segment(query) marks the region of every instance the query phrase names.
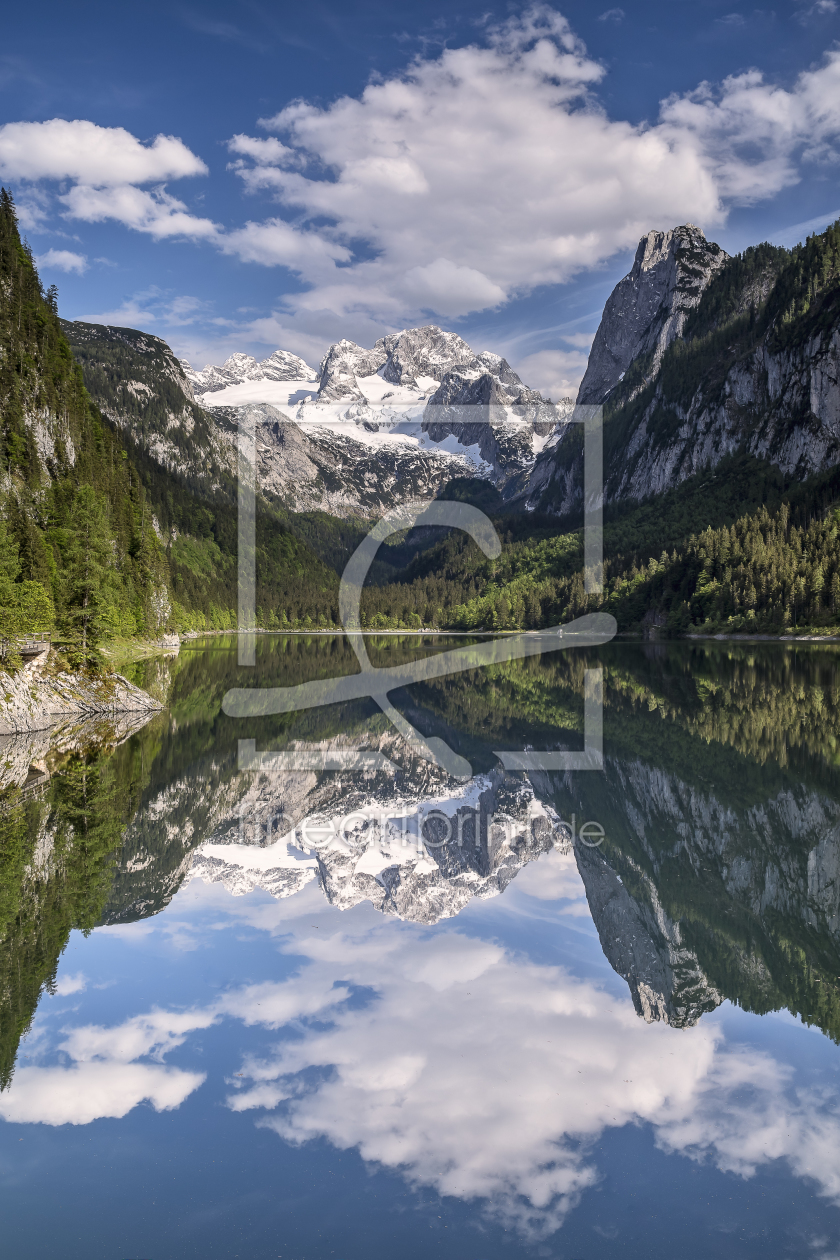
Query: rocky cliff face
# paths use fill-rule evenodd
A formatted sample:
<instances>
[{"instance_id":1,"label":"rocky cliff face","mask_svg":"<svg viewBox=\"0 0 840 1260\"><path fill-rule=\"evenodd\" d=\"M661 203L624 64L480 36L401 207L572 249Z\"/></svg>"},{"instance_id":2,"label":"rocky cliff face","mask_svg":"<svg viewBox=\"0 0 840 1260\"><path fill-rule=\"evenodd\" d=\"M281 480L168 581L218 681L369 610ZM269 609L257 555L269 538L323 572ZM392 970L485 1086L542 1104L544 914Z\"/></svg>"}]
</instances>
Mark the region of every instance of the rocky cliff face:
<instances>
[{"instance_id":1,"label":"rocky cliff face","mask_svg":"<svg viewBox=\"0 0 840 1260\"><path fill-rule=\"evenodd\" d=\"M578 398L579 403L605 403L605 501L637 500L669 491L690 477L715 468L725 457L743 453L776 465L787 478L806 479L840 464L840 228L835 227L791 252L763 245L730 260L695 229L675 229L667 244L660 233L642 239L632 272L619 284L607 304ZM562 442L538 458L521 497L531 506L564 514L580 507L582 477L581 457L573 442Z\"/></svg>"},{"instance_id":2,"label":"rocky cliff face","mask_svg":"<svg viewBox=\"0 0 840 1260\"><path fill-rule=\"evenodd\" d=\"M524 865L554 847L569 849L565 833L554 813L537 802L526 781L494 771L459 788L441 779L420 792L412 779L398 775L398 784L361 787L343 781L338 798L309 812L294 831L267 848L210 842L198 848L192 860L189 877L222 883L236 896L260 886L279 898L291 895L312 879L317 879L328 901L344 910L366 900L382 913L429 925L458 914L470 901L499 895ZM312 806L326 785L319 785L306 804ZM230 832L234 840L242 841L241 824ZM253 832L264 834L257 823ZM349 820L342 832L342 818Z\"/></svg>"},{"instance_id":3,"label":"rocky cliff face","mask_svg":"<svg viewBox=\"0 0 840 1260\"><path fill-rule=\"evenodd\" d=\"M803 344L778 349L770 336L741 358L729 355L723 375L702 380L690 396L680 400L662 383L643 408L627 445L622 467L616 459L609 468L609 498L641 498L668 490L691 476L715 467L723 458L743 451L778 466L788 478L803 480L840 463L840 311L835 326L817 332Z\"/></svg>"},{"instance_id":4,"label":"rocky cliff face","mask_svg":"<svg viewBox=\"0 0 840 1260\"><path fill-rule=\"evenodd\" d=\"M67 335L85 370L86 384L101 409L162 467L212 491L237 474L236 432L243 415L257 427L260 490L295 511L323 510L339 517L380 515L398 502L434 496L452 479L483 477L506 493L530 473L538 453L558 437L570 409L568 401L557 408L526 388L502 357L489 352L476 353L458 336L432 325L386 336L369 351L346 339L331 346L317 374L297 357L279 350L260 363L245 354L234 354L220 367L208 366L199 373L177 359L161 340L132 330L66 323Z\"/></svg>"},{"instance_id":5,"label":"rocky cliff face","mask_svg":"<svg viewBox=\"0 0 840 1260\"><path fill-rule=\"evenodd\" d=\"M297 510L324 510L337 517L381 515L396 503L435 495L453 477L473 477L479 469L466 451L463 456L423 445L418 438L419 425L413 425L408 433L397 433L391 441L390 425L376 426L363 415L326 423L297 424L276 408L266 404L255 404L238 411L255 425L257 439L258 483L263 494Z\"/></svg>"},{"instance_id":6,"label":"rocky cliff face","mask_svg":"<svg viewBox=\"0 0 840 1260\"><path fill-rule=\"evenodd\" d=\"M619 875L598 850L579 844L574 847L577 865L585 886L587 899L605 956L615 971L627 981L637 1014L647 1022L662 1021L676 1027L689 1027L722 1002L724 997L709 983L694 952L684 945L679 926L663 909L654 882L637 871L645 885L647 896L644 900L631 896Z\"/></svg>"},{"instance_id":7,"label":"rocky cliff face","mask_svg":"<svg viewBox=\"0 0 840 1260\"><path fill-rule=\"evenodd\" d=\"M607 830L609 842L602 850L575 844L575 856L604 952L614 970L627 981L638 1014L644 1018L688 1027L726 997L752 1009L771 1010L786 1005L811 1019L819 1004L820 980L836 974L840 948L840 806L831 796L804 785L778 790L751 804L725 802L707 783L691 782L641 760L609 757L597 799L587 806ZM808 981L797 980L792 961L804 946L809 955L800 954Z\"/></svg>"},{"instance_id":8,"label":"rocky cliff face","mask_svg":"<svg viewBox=\"0 0 840 1260\"><path fill-rule=\"evenodd\" d=\"M321 379L318 397L322 401L364 401L368 398L359 385L360 380L378 373L386 383L416 392L421 397L435 387L449 371L459 368L477 370L476 374L486 371L491 360L497 360L499 356L485 355L488 365L457 335L433 325L388 335L377 342L369 351L349 341L342 341L331 346L321 365Z\"/></svg>"},{"instance_id":9,"label":"rocky cliff face","mask_svg":"<svg viewBox=\"0 0 840 1260\"><path fill-rule=\"evenodd\" d=\"M682 334L688 313L696 308L706 287L728 257L718 245L708 242L701 229L690 224L668 231L651 231L640 241L631 271L615 288L607 302L591 350L586 372L576 402L585 405L602 405L633 362L643 356L649 358L645 379L652 379L658 370L664 352L674 339Z\"/></svg>"},{"instance_id":10,"label":"rocky cliff face","mask_svg":"<svg viewBox=\"0 0 840 1260\"><path fill-rule=\"evenodd\" d=\"M61 320L62 329L84 374L86 388L102 412L162 468L205 485L209 489L217 488L220 476L234 477L236 469L235 427L224 414L218 415L201 407L196 401L193 383L167 344L159 338L136 330Z\"/></svg>"}]
</instances>

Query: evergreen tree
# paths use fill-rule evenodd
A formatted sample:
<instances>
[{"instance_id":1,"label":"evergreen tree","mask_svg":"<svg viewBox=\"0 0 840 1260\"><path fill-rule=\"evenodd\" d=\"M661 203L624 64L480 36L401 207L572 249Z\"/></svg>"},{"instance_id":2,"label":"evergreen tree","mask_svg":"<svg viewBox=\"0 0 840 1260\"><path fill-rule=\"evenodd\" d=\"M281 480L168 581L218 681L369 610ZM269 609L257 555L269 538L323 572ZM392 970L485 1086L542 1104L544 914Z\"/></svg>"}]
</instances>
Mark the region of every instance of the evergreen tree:
<instances>
[{"instance_id":1,"label":"evergreen tree","mask_svg":"<svg viewBox=\"0 0 840 1260\"><path fill-rule=\"evenodd\" d=\"M106 507L102 496L89 486L80 486L76 493L69 516L65 554L66 569L65 620L68 632L80 642L81 658L85 664L95 662L104 627L102 617L109 576L109 564L113 559L113 540L109 534Z\"/></svg>"}]
</instances>

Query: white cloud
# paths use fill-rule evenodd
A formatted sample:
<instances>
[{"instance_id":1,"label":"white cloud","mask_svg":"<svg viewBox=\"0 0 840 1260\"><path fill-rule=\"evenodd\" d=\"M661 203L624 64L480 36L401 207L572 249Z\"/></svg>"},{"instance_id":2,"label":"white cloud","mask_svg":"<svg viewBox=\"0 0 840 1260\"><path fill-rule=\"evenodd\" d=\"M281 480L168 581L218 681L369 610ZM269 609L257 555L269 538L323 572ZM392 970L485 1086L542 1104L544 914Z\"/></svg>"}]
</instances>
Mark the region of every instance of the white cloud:
<instances>
[{"instance_id":1,"label":"white cloud","mask_svg":"<svg viewBox=\"0 0 840 1260\"><path fill-rule=\"evenodd\" d=\"M612 8L599 15L598 20L603 22L610 21L621 22L625 16L624 10L620 8Z\"/></svg>"},{"instance_id":2,"label":"white cloud","mask_svg":"<svg viewBox=\"0 0 840 1260\"><path fill-rule=\"evenodd\" d=\"M160 135L146 146L124 128L104 128L89 121L53 119L42 123L18 122L0 125L0 177L23 183L21 220L27 228L40 228L46 220L50 201L45 184L69 181L73 185L59 196L66 217L94 223L110 219L158 238L181 236L203 239L215 237L219 229L212 221L191 215L186 205L166 192L163 181L208 173L205 163L177 137ZM151 192L138 186L145 184L157 185Z\"/></svg>"},{"instance_id":3,"label":"white cloud","mask_svg":"<svg viewBox=\"0 0 840 1260\"><path fill-rule=\"evenodd\" d=\"M159 239L173 236L212 239L218 235L219 227L210 220L192 215L185 204L161 188L150 191L126 184L99 188L79 184L60 196L69 217L88 222L100 222L110 219Z\"/></svg>"},{"instance_id":4,"label":"white cloud","mask_svg":"<svg viewBox=\"0 0 840 1260\"><path fill-rule=\"evenodd\" d=\"M784 1159L795 1176L811 1179L820 1194L840 1204L840 1123L837 1094L801 1085L791 1067L763 1052L727 1041L724 1011L688 1030L642 1023L616 982L606 988L449 927L436 931L380 917L363 905L347 915L325 912L320 892L312 884L290 901L231 897L195 881L182 900L272 935L286 954L305 961L294 977L231 989L203 1008L151 1010L109 1028L89 1024L64 1030L57 1048L72 1061L68 1067L21 1067L0 1099L0 1115L17 1122L88 1123L99 1116L121 1116L147 1098L158 1110L178 1106L204 1080L203 1073L173 1070L162 1061L175 1047L187 1059L190 1035L231 1018L249 1026L292 1030L263 1058L245 1058L241 1074L230 1075L228 1105L295 1144L320 1139L401 1173L411 1185L482 1204L482 1210L522 1233L538 1237L553 1233L586 1190L600 1181L597 1144L606 1130L648 1124L660 1148L745 1178L770 1161ZM571 856L553 853L520 874L509 910L531 914L550 895L572 904L557 911L574 919L583 888ZM346 1002L354 986L369 995L363 1004Z\"/></svg>"},{"instance_id":5,"label":"white cloud","mask_svg":"<svg viewBox=\"0 0 840 1260\"><path fill-rule=\"evenodd\" d=\"M159 1111L176 1108L204 1081L204 1074L156 1065L97 1062L73 1065L69 1067L25 1067L16 1069L10 1090L0 1095L0 1117L14 1123L86 1124L103 1117L120 1118L146 1099Z\"/></svg>"},{"instance_id":6,"label":"white cloud","mask_svg":"<svg viewBox=\"0 0 840 1260\"><path fill-rule=\"evenodd\" d=\"M817 0L814 4L809 7L801 8L798 17L799 21L804 25L808 25L808 19L815 16L820 17L824 17L832 15L837 12L838 5L835 0Z\"/></svg>"},{"instance_id":7,"label":"white cloud","mask_svg":"<svg viewBox=\"0 0 840 1260\"><path fill-rule=\"evenodd\" d=\"M314 231L302 232L281 219L270 219L260 224L249 222L242 228L229 233L220 243L224 252L238 255L243 261L258 262L267 265L282 265L298 270L305 270L310 274L329 274L335 261L348 262L352 256L349 249Z\"/></svg>"},{"instance_id":8,"label":"white cloud","mask_svg":"<svg viewBox=\"0 0 840 1260\"><path fill-rule=\"evenodd\" d=\"M66 974L61 976L57 981L54 990L54 996L62 997L85 991L87 987L87 977L81 972L73 974Z\"/></svg>"},{"instance_id":9,"label":"white cloud","mask_svg":"<svg viewBox=\"0 0 840 1260\"><path fill-rule=\"evenodd\" d=\"M257 1110L260 1123L294 1144L324 1138L340 1149L358 1149L364 1159L402 1172L410 1184L459 1198L484 1200L485 1210L514 1229L540 1237L553 1233L583 1193L600 1179L594 1145L607 1128L647 1123L662 1150L712 1162L722 1170L746 1178L771 1159L786 1159L795 1175L814 1178L820 1193L840 1203L840 1129L836 1098L797 1090L791 1069L758 1050L728 1044L719 1020L705 1020L690 1030L643 1024L628 1001L557 968L532 964L492 944L449 931L429 937L407 925L388 924L367 931L299 934L288 950L311 958L301 978L323 992L336 975L377 994L362 1007L337 1006L283 1041L268 1058L246 1059L228 1101L234 1111ZM574 898L575 871L563 868L555 882L558 896Z\"/></svg>"},{"instance_id":10,"label":"white cloud","mask_svg":"<svg viewBox=\"0 0 840 1260\"><path fill-rule=\"evenodd\" d=\"M81 314L77 318L84 322L103 324L121 327L141 327L149 331L159 328L169 336L168 330L191 326L198 320L212 319L213 304L190 295L173 295L161 291L155 286L126 298L119 307Z\"/></svg>"},{"instance_id":11,"label":"white cloud","mask_svg":"<svg viewBox=\"0 0 840 1260\"><path fill-rule=\"evenodd\" d=\"M800 74L792 90L766 83L758 69L727 78L717 87L705 82L691 93L664 101L661 114L663 129L684 142L693 142L722 198L746 205L769 196L799 181L799 160L837 161L837 142L840 137L840 52L830 52L821 68Z\"/></svg>"},{"instance_id":12,"label":"white cloud","mask_svg":"<svg viewBox=\"0 0 840 1260\"><path fill-rule=\"evenodd\" d=\"M520 358L512 358L512 365L522 378L530 387L539 389L542 394L556 401L566 397L575 397L587 366L587 354L577 349L544 349Z\"/></svg>"},{"instance_id":13,"label":"white cloud","mask_svg":"<svg viewBox=\"0 0 840 1260\"><path fill-rule=\"evenodd\" d=\"M294 150L288 148L274 137L259 139L242 134L236 134L228 142L228 147L231 152L249 157L259 162L272 162L284 160L290 160L295 157ZM232 164L234 169L238 169L237 164Z\"/></svg>"},{"instance_id":14,"label":"white cloud","mask_svg":"<svg viewBox=\"0 0 840 1260\"><path fill-rule=\"evenodd\" d=\"M37 257L36 261L39 269L56 269L69 273L74 272L80 275L84 273L88 267L87 256L68 250L50 248L46 253Z\"/></svg>"},{"instance_id":15,"label":"white cloud","mask_svg":"<svg viewBox=\"0 0 840 1260\"><path fill-rule=\"evenodd\" d=\"M729 206L770 196L799 179L801 161L830 158L840 125L840 53L830 53L821 67L804 73L789 89L768 84L757 70L664 101L659 119L651 126L610 119L594 94L606 70L590 57L563 17L543 4L486 31L486 43L416 59L403 73L369 85L359 98L343 97L323 108L297 100L262 125L282 135L282 141L237 135L229 143L246 190L267 192L299 217L293 226L278 218L228 234L222 247L249 261L290 267L307 286L285 303L296 319L330 312L338 319L366 316L393 327L432 314L453 317L498 305L541 284L560 282L630 246L651 229L694 220L710 229L724 222Z\"/></svg>"},{"instance_id":16,"label":"white cloud","mask_svg":"<svg viewBox=\"0 0 840 1260\"><path fill-rule=\"evenodd\" d=\"M589 350L596 334L593 332L582 333L561 333L561 339L568 344L578 348Z\"/></svg>"},{"instance_id":17,"label":"white cloud","mask_svg":"<svg viewBox=\"0 0 840 1260\"><path fill-rule=\"evenodd\" d=\"M277 214L226 230L168 192L163 182L206 173L205 163L175 136L160 136L145 144L122 128L104 128L86 120L7 124L0 128L0 174L21 181L18 193L26 225L41 228L57 203L67 217L90 223L115 221L160 240L178 237L206 241L248 263L288 268L301 282L268 320L296 330L297 346L348 334L367 343L383 332L431 317L449 319L492 308L601 264L651 229L693 220L710 231L724 223L730 206L772 196L799 180L804 162L834 163L840 126L840 52L834 51L787 87L768 82L757 69L665 99L653 123L634 124L609 116L597 93L607 69L591 57L564 17L543 3L483 31L483 43L417 58L403 71L322 107L298 100L261 125L275 133L260 138L238 133L228 141L232 167L248 193L268 195L281 203ZM553 394L571 392L580 371L569 349L533 357L540 383ZM622 20L623 11L612 7L600 15L604 22ZM822 13L836 0L816 0Z\"/></svg>"},{"instance_id":18,"label":"white cloud","mask_svg":"<svg viewBox=\"0 0 840 1260\"><path fill-rule=\"evenodd\" d=\"M204 162L176 137L160 135L149 145L144 145L125 129L101 127L87 120L54 119L44 122L14 122L0 126L0 173L3 177L31 181L69 179L79 183L102 187L124 184L142 184L208 173Z\"/></svg>"},{"instance_id":19,"label":"white cloud","mask_svg":"<svg viewBox=\"0 0 840 1260\"><path fill-rule=\"evenodd\" d=\"M163 1064L164 1055L184 1044L189 1034L210 1027L226 1017L275 1029L292 1021L320 1015L346 999L348 991L344 984L306 980L244 986L226 993L210 1006L177 1011L158 1009L128 1019L116 1026L83 1025L64 1030L64 1038L56 1048L71 1061L68 1066L19 1066L8 1091L0 1095L0 1117L14 1123L86 1124L103 1117L122 1117L146 1099L158 1110L176 1108L205 1080L206 1073L174 1069ZM85 978L67 977L71 987L58 990L65 995L85 988ZM40 1052L47 1051L42 1034ZM136 1062L151 1057L152 1063Z\"/></svg>"}]
</instances>

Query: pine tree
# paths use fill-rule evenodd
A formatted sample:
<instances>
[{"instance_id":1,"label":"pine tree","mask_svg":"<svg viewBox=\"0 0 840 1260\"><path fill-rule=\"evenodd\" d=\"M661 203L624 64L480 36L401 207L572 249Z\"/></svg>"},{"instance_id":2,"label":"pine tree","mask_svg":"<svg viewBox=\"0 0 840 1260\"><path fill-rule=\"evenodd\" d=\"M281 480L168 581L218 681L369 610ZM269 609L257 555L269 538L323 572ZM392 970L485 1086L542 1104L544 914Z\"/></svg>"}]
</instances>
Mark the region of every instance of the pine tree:
<instances>
[{"instance_id":1,"label":"pine tree","mask_svg":"<svg viewBox=\"0 0 840 1260\"><path fill-rule=\"evenodd\" d=\"M104 631L102 616L109 574L109 566L113 561L113 547L108 528L107 511L103 496L89 486L81 486L77 492L71 509L66 552L66 620L68 631L80 639L81 659L85 665L93 664L98 658L97 650Z\"/></svg>"}]
</instances>

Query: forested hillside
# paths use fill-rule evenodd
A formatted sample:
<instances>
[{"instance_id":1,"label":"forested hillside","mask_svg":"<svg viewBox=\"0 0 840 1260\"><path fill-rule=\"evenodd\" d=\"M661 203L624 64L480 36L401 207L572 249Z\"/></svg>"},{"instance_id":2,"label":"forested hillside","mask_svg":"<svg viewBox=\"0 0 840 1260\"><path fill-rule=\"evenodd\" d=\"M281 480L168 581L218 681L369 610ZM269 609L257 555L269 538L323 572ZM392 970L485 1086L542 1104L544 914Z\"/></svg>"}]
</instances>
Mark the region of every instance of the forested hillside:
<instances>
[{"instance_id":1,"label":"forested hillside","mask_svg":"<svg viewBox=\"0 0 840 1260\"><path fill-rule=\"evenodd\" d=\"M726 261L712 277L682 331L666 350L652 379L644 356L634 361L608 397L605 413L606 470L641 468L639 452L676 482L650 492L606 497L604 593L597 597L584 594L578 504L570 492L582 439L577 425L542 461L543 490L534 512L503 500L489 483L464 481L439 493L474 500L493 516L504 544L500 559L488 562L464 536L426 535L383 547L362 600L363 618L372 628L511 629L553 625L599 607L614 613L623 631L783 633L840 626L840 437L833 436L838 402L833 372L840 317L840 224L791 251L763 244ZM0 594L4 631L55 628L85 654L103 637L158 634L165 629L235 628L237 563L234 413L201 408L169 346L146 332L59 321L55 290L44 293L27 246L20 242L12 199L4 192L0 206L0 404L2 415ZM260 499L257 521L257 622L268 629L336 626L339 574L367 525Z\"/></svg>"},{"instance_id":2,"label":"forested hillside","mask_svg":"<svg viewBox=\"0 0 840 1260\"><path fill-rule=\"evenodd\" d=\"M0 194L0 490L0 614L3 631L57 627L86 653L103 635L156 633L167 624L170 614L166 559L156 539L140 481L121 443L90 402L79 370L59 327L55 290L44 292L29 249L20 239L13 201L4 189Z\"/></svg>"},{"instance_id":3,"label":"forested hillside","mask_svg":"<svg viewBox=\"0 0 840 1260\"><path fill-rule=\"evenodd\" d=\"M233 627L236 623L236 498L232 472L213 460L200 410L175 391L167 402L187 411L191 442L181 433L183 456L167 467L142 452L137 439L145 426L172 429L151 391L131 393L120 379L126 365L112 354L88 355L84 368L95 373L104 394L118 397L129 422L120 429L91 399L58 317L56 289L43 290L29 247L21 241L13 199L4 189L0 196L0 639L18 632L56 630L70 651L93 661L98 642L111 637L156 636L169 629ZM257 526L258 615L262 624L326 624L336 616L337 574L262 503ZM188 452L207 465L209 490L201 494ZM153 356L157 338L145 338ZM138 350L126 346L126 360Z\"/></svg>"},{"instance_id":4,"label":"forested hillside","mask_svg":"<svg viewBox=\"0 0 840 1260\"><path fill-rule=\"evenodd\" d=\"M236 627L237 573L236 417L224 411L209 412L194 401L191 388L169 346L159 338L137 330L61 320L61 327L82 370L87 390L109 424L118 431L150 504L153 526L165 552L172 591L171 625L176 629L223 629ZM321 514L292 514L260 497L257 518L257 619L261 627L331 625L337 617L338 577L332 559L346 560L347 550L339 541L348 531L347 523Z\"/></svg>"},{"instance_id":5,"label":"forested hillside","mask_svg":"<svg viewBox=\"0 0 840 1260\"><path fill-rule=\"evenodd\" d=\"M706 496L703 485L689 486L685 498L678 492L613 519L605 528L604 593L600 596L584 594L581 531L559 532L546 519L496 518L504 543L501 558L488 562L468 540L454 536L413 560L397 582L365 590L361 604L367 625L435 625L455 629L531 629L557 624L589 611L604 610L614 615L621 631L638 631L651 625L669 633L788 633L795 629L829 631L840 626L840 511L830 505L840 498L840 476L785 492L767 467L751 461L724 469L734 483ZM743 477L752 480L752 500L762 504L749 512L741 511L733 492ZM706 528L680 529L695 500L696 520L710 521Z\"/></svg>"},{"instance_id":6,"label":"forested hillside","mask_svg":"<svg viewBox=\"0 0 840 1260\"><path fill-rule=\"evenodd\" d=\"M533 628L557 623L598 607L612 612L624 632L654 625L669 633L825 631L840 626L840 404L836 368L840 338L840 223L790 251L763 244L727 261L717 272L651 381L649 355L633 362L605 405L605 589L602 597L584 595L579 517L581 434L575 427L543 463L544 491L535 514L507 513L496 520L506 542L500 560L488 562L466 539L453 538L412 562L394 583L365 593L364 608L369 624L437 624L453 628ZM644 469L649 491L634 490L634 469Z\"/></svg>"}]
</instances>

